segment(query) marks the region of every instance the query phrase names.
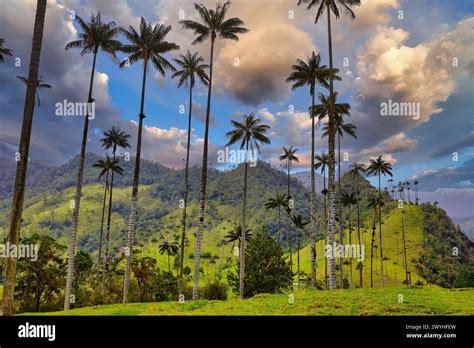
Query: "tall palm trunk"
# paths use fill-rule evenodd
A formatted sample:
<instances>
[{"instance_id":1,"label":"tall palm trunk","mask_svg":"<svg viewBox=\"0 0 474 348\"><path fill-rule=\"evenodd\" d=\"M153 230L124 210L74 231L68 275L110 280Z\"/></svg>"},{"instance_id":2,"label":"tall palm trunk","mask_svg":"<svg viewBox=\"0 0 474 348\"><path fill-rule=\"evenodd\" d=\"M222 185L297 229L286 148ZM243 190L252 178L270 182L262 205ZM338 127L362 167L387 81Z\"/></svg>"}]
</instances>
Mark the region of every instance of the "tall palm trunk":
<instances>
[{"instance_id":1,"label":"tall palm trunk","mask_svg":"<svg viewBox=\"0 0 474 348\"><path fill-rule=\"evenodd\" d=\"M376 231L375 222L376 209L374 206L374 214L372 230L371 250L371 254L370 271L370 278L371 288L373 288L373 258L374 254L373 249L374 251L375 235L375 229Z\"/></svg>"},{"instance_id":2,"label":"tall palm trunk","mask_svg":"<svg viewBox=\"0 0 474 348\"><path fill-rule=\"evenodd\" d=\"M359 192L359 186L358 179L359 175L360 174L356 173L356 183L357 211L357 227L358 241L359 247L360 249L362 245L361 242L360 223L360 211ZM364 287L363 286L363 281L362 268L360 268L359 271L359 278L360 288Z\"/></svg>"},{"instance_id":3,"label":"tall palm trunk","mask_svg":"<svg viewBox=\"0 0 474 348\"><path fill-rule=\"evenodd\" d=\"M290 267L292 274L292 280L291 287L293 293L294 288L293 283L294 279L293 278L293 272L292 251L292 242L291 225L291 221L289 221L288 224L288 237L289 245L290 263ZM287 160L287 195L290 200L290 163L288 158Z\"/></svg>"},{"instance_id":4,"label":"tall palm trunk","mask_svg":"<svg viewBox=\"0 0 474 348\"><path fill-rule=\"evenodd\" d=\"M126 257L126 264L124 280L123 299L123 303L128 303L128 295L130 276L131 263L133 250L135 225L136 221L139 181L140 167L141 149L142 137L143 119L145 118L144 111L145 91L147 70L148 60L148 56L145 55L144 60L144 65L142 85L141 98L138 133L137 139L136 158L133 183L131 202L131 207L128 226Z\"/></svg>"},{"instance_id":5,"label":"tall palm trunk","mask_svg":"<svg viewBox=\"0 0 474 348\"><path fill-rule=\"evenodd\" d=\"M65 295L64 310L69 310L70 306L70 298L74 273L74 260L76 244L76 238L78 229L79 219L80 205L82 193L83 175L87 141L89 124L89 116L88 111L84 121L83 135L82 140L80 158L75 191L75 192L72 227L70 237L70 242L68 252L68 260ZM92 95L94 78L96 61L98 50L96 47L93 54L93 62L90 80L88 99L88 103L92 103Z\"/></svg>"},{"instance_id":6,"label":"tall palm trunk","mask_svg":"<svg viewBox=\"0 0 474 348\"><path fill-rule=\"evenodd\" d=\"M381 278L381 285L383 288L384 284L383 261L383 248L382 227L382 211L381 202L382 198L381 189L381 184L380 171L378 176L379 186L379 228L380 248L380 258Z\"/></svg>"},{"instance_id":7,"label":"tall palm trunk","mask_svg":"<svg viewBox=\"0 0 474 348\"><path fill-rule=\"evenodd\" d=\"M329 289L336 289L336 274L334 254L335 250L335 209L336 211L335 202L335 142L333 98L334 91L333 80L333 74L331 74L329 81L330 100L329 107L328 142L329 168L328 181L328 191L329 199L328 197L329 209L328 219L329 239L329 243L331 250L329 257ZM331 25L331 17L329 4L327 4L328 41L329 55L329 66L332 72L333 66L332 48Z\"/></svg>"},{"instance_id":8,"label":"tall palm trunk","mask_svg":"<svg viewBox=\"0 0 474 348\"><path fill-rule=\"evenodd\" d=\"M183 280L184 258L185 247L186 231L187 206L188 194L188 188L189 166L190 144L191 135L192 101L192 83L190 83L189 100L188 130L187 139L187 148L186 155L185 172L184 195L184 203L182 219L182 230L180 250L180 264L178 286L178 294L181 295L183 287Z\"/></svg>"},{"instance_id":9,"label":"tall palm trunk","mask_svg":"<svg viewBox=\"0 0 474 348\"><path fill-rule=\"evenodd\" d=\"M349 206L348 224L349 234L349 247L351 248L350 250L352 251L352 239L351 220L350 222L351 216L351 206ZM350 262L349 269L349 287L352 288L352 253L351 251L349 262Z\"/></svg>"},{"instance_id":10,"label":"tall palm trunk","mask_svg":"<svg viewBox=\"0 0 474 348\"><path fill-rule=\"evenodd\" d=\"M38 76L46 8L46 0L38 0L36 12L29 68L21 134L19 149L20 159L17 163L11 214L9 230L7 240L10 245L18 245L19 242L24 200L25 184L27 172L31 134L33 119ZM5 278L3 290L3 315L13 315L13 308L14 290L16 277L17 257L8 257L5 262Z\"/></svg>"},{"instance_id":11,"label":"tall palm trunk","mask_svg":"<svg viewBox=\"0 0 474 348\"><path fill-rule=\"evenodd\" d=\"M316 242L315 237L316 233L315 218L315 201L316 197L315 190L315 170L314 166L315 152L315 119L314 115L311 115L312 121L311 149L311 194L310 198L311 230L311 234L312 238L311 243L311 285L314 287L316 284ZM311 109L313 112L315 105L315 99L314 82L311 87L312 87L312 94L311 92L312 100Z\"/></svg>"},{"instance_id":12,"label":"tall palm trunk","mask_svg":"<svg viewBox=\"0 0 474 348\"><path fill-rule=\"evenodd\" d=\"M244 288L245 266L245 254L246 232L246 216L247 194L248 172L248 151L249 145L247 141L246 147L246 151L244 169L244 181L243 204L242 226L241 237L241 241L239 254L240 258L240 271L239 294L241 299L245 298L244 297Z\"/></svg>"},{"instance_id":13,"label":"tall palm trunk","mask_svg":"<svg viewBox=\"0 0 474 348\"><path fill-rule=\"evenodd\" d=\"M196 235L195 257L193 293L193 300L197 300L199 297L199 273L202 242L202 236L204 228L204 214L206 194L207 178L208 148L209 126L210 116L211 100L212 84L213 62L215 35L213 32L211 39L210 66L209 64L209 76L208 93L204 141L203 148L203 155L201 173L200 201L198 215L198 227Z\"/></svg>"},{"instance_id":14,"label":"tall palm trunk","mask_svg":"<svg viewBox=\"0 0 474 348\"><path fill-rule=\"evenodd\" d=\"M106 176L106 178L104 188L102 207L101 218L101 224L99 234L99 247L98 256L97 267L96 278L98 278L99 271L101 262L102 251L103 231L104 226L105 214L107 200L108 186L109 188L108 178L109 174L107 171Z\"/></svg>"},{"instance_id":15,"label":"tall palm trunk","mask_svg":"<svg viewBox=\"0 0 474 348\"><path fill-rule=\"evenodd\" d=\"M324 232L324 241L326 247L327 239L327 226L328 228L327 219L327 193L325 193L323 199L324 197L324 226L323 224ZM325 254L324 260L325 266L324 276L326 287L328 284L328 264L327 260L328 258L326 252ZM326 189L326 184L325 169L323 169L323 186L324 192Z\"/></svg>"},{"instance_id":16,"label":"tall palm trunk","mask_svg":"<svg viewBox=\"0 0 474 348\"><path fill-rule=\"evenodd\" d=\"M298 230L296 230L297 248L297 282L298 290L300 287L300 234Z\"/></svg>"},{"instance_id":17,"label":"tall palm trunk","mask_svg":"<svg viewBox=\"0 0 474 348\"><path fill-rule=\"evenodd\" d=\"M107 218L106 239L105 248L105 252L103 260L102 259L103 265L102 273L101 288L101 294L104 295L105 289L106 277L106 273L108 270L108 256L110 236L110 230L112 210L113 184L114 186L114 171L112 171L111 177L109 197L108 213ZM114 144L113 151L113 162L116 158L116 149L118 145Z\"/></svg>"},{"instance_id":18,"label":"tall palm trunk","mask_svg":"<svg viewBox=\"0 0 474 348\"><path fill-rule=\"evenodd\" d=\"M406 279L405 277L406 283L407 286L409 283L408 269L407 260L406 246L405 231L405 210L403 207L402 212L402 231L403 243L404 261L405 271Z\"/></svg>"},{"instance_id":19,"label":"tall palm trunk","mask_svg":"<svg viewBox=\"0 0 474 348\"><path fill-rule=\"evenodd\" d=\"M341 247L344 245L343 224L342 206L341 201L341 167L340 144L341 138L340 140L340 135L338 132L338 189L338 200L339 222L339 240ZM342 255L339 259L340 269L340 287L342 290L343 286L344 273L343 270L343 258Z\"/></svg>"}]
</instances>

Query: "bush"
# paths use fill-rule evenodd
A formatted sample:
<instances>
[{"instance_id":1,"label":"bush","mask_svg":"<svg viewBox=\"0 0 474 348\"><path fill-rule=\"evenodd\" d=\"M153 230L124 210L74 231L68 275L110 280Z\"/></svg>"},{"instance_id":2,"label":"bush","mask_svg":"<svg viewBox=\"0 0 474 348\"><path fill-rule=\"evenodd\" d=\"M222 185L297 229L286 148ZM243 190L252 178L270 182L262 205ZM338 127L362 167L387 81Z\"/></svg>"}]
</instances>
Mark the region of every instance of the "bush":
<instances>
[{"instance_id":1,"label":"bush","mask_svg":"<svg viewBox=\"0 0 474 348\"><path fill-rule=\"evenodd\" d=\"M203 297L208 300L227 300L227 297L228 285L224 283L218 281L214 281L205 285L203 289Z\"/></svg>"}]
</instances>

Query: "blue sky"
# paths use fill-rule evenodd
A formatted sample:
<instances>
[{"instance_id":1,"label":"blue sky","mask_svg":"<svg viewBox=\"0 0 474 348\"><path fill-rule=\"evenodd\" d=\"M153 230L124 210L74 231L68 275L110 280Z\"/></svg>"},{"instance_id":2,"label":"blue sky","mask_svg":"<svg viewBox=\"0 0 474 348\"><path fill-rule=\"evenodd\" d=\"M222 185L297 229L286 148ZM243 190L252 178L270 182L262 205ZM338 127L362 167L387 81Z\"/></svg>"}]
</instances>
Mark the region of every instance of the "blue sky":
<instances>
[{"instance_id":1,"label":"blue sky","mask_svg":"<svg viewBox=\"0 0 474 348\"><path fill-rule=\"evenodd\" d=\"M420 179L421 188L431 192L439 188L474 188L472 180L473 138L473 91L472 77L474 73L473 34L473 1L407 0L362 0L362 6L355 9L357 20L353 22L345 18L333 23L334 65L341 70L342 82L336 85L341 101L350 103L353 111L350 120L359 127L359 140L345 139L341 145L352 161L366 162L369 158L380 154L393 163L397 180ZM277 0L270 3L262 0L234 0L229 11L229 16L240 16L251 31L238 42L217 42L210 142L211 163L226 141L225 134L230 128L230 120L252 112L272 127L272 144L263 149L262 158L277 166L282 146L294 145L299 148L301 163L295 171L307 170L309 161L310 128L306 111L310 101L308 89L302 89L292 92L285 81L296 58L305 58L314 50L320 53L323 63L327 64L327 36L325 19L314 25L315 10L308 11L296 6L296 0ZM191 46L193 34L180 28L178 23L180 10L189 18L197 19L191 1L153 1L49 0L41 66L41 73L54 89L41 92L42 106L36 110L31 157L58 164L78 155L82 120L60 120L52 114L54 103L63 99L85 100L92 56L81 57L77 51L64 51L64 45L76 37L78 26L69 19L68 10L73 10L84 19L99 9L106 20L115 20L120 26L137 25L141 16L154 23L160 21L173 27L168 39L179 44L181 54L187 49L199 52L207 62L209 55L209 43ZM178 89L168 72L166 78L158 77L152 68L148 75L145 111L144 158L160 162L170 167L180 167L184 157L187 120L188 92L186 88ZM98 55L95 96L99 113L92 125L88 150L101 153L99 141L102 130L117 125L130 132L135 143L136 127L131 121L137 120L142 72L141 63L121 70L104 55ZM0 155L7 158L14 155L18 142L25 88L16 80L15 75L26 75L26 66L16 67L12 58L0 67L0 78L13 87L0 91L0 120L4 126L0 131ZM28 60L34 14L34 0L6 1L0 19L0 33L18 57ZM193 164L200 163L206 101L206 89L198 84L194 94L193 141L191 156ZM421 120L384 119L379 116L379 104L389 98L403 102L420 102L422 111ZM318 153L326 146L318 131ZM459 66L455 68L449 65L453 57L458 57ZM454 151L458 152L460 159L456 162L451 158ZM179 105L185 105L186 114L179 114ZM288 115L289 106L294 106L295 114ZM239 68L232 65L235 58L240 60ZM214 6L216 2L207 0L206 4ZM346 57L350 65L341 65ZM177 52L167 56L170 60Z\"/></svg>"}]
</instances>

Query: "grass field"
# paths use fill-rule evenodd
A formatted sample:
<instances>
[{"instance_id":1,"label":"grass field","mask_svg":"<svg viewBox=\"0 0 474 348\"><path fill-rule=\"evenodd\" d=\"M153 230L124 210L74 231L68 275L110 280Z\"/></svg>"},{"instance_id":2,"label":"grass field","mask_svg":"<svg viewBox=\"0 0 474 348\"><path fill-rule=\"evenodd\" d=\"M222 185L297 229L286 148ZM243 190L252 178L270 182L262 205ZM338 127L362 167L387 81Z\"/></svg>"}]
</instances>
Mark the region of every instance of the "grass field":
<instances>
[{"instance_id":1,"label":"grass field","mask_svg":"<svg viewBox=\"0 0 474 348\"><path fill-rule=\"evenodd\" d=\"M337 290L331 291L305 290L295 291L293 304L289 304L289 294L261 294L246 300L241 300L235 297L227 301L211 301L203 300L180 303L176 302L142 303L119 304L89 307L75 309L65 312L40 313L36 315L105 316L125 316L204 315L249 315L253 316L266 315L288 315L292 316L323 315L352 315L359 316L373 315L377 316L382 315L474 315L474 289L459 289L451 290L434 287L424 288L401 288ZM22 315L34 315L37 313L25 313ZM404 301L399 302L401 294Z\"/></svg>"}]
</instances>

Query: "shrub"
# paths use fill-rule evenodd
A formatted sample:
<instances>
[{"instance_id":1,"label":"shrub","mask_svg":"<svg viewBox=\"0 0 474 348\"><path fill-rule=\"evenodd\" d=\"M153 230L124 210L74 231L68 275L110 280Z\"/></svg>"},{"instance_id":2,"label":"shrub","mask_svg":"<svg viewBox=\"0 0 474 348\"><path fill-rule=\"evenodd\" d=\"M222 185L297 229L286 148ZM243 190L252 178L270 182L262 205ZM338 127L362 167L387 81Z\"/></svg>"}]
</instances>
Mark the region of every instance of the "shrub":
<instances>
[{"instance_id":1,"label":"shrub","mask_svg":"<svg viewBox=\"0 0 474 348\"><path fill-rule=\"evenodd\" d=\"M227 297L228 285L222 282L217 281L213 281L205 285L203 289L203 297L208 300L227 300Z\"/></svg>"}]
</instances>

